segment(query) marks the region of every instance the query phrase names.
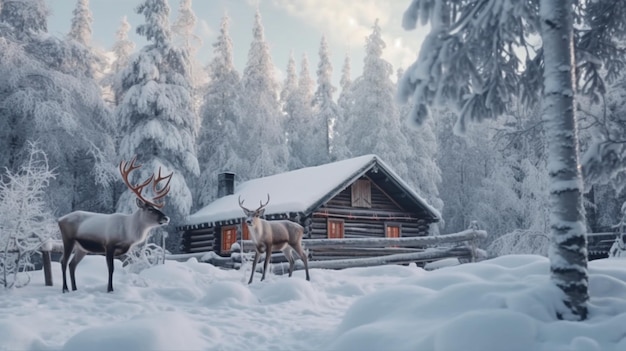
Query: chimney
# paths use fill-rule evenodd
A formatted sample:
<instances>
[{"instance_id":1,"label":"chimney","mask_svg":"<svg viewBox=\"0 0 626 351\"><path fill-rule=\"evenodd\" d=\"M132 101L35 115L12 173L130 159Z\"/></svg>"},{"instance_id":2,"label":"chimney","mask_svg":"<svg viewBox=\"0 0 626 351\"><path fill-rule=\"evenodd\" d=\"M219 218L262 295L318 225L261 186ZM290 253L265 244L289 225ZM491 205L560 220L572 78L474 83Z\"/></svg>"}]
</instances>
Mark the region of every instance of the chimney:
<instances>
[{"instance_id":1,"label":"chimney","mask_svg":"<svg viewBox=\"0 0 626 351\"><path fill-rule=\"evenodd\" d=\"M225 196L234 194L235 174L230 172L218 173L218 192L217 197L220 198Z\"/></svg>"}]
</instances>

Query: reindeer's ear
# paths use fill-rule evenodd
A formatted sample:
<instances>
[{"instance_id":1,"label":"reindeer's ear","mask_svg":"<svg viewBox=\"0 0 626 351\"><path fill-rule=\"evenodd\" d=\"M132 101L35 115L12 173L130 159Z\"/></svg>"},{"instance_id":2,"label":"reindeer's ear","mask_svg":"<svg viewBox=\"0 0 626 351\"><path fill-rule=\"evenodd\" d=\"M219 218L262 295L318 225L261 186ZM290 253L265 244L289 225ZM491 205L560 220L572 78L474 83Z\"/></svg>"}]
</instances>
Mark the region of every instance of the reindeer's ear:
<instances>
[{"instance_id":1,"label":"reindeer's ear","mask_svg":"<svg viewBox=\"0 0 626 351\"><path fill-rule=\"evenodd\" d=\"M146 204L141 199L137 198L136 199L136 203L139 208L142 209L146 208Z\"/></svg>"},{"instance_id":2,"label":"reindeer's ear","mask_svg":"<svg viewBox=\"0 0 626 351\"><path fill-rule=\"evenodd\" d=\"M262 209L258 211L258 216L260 217L264 215L265 208Z\"/></svg>"}]
</instances>

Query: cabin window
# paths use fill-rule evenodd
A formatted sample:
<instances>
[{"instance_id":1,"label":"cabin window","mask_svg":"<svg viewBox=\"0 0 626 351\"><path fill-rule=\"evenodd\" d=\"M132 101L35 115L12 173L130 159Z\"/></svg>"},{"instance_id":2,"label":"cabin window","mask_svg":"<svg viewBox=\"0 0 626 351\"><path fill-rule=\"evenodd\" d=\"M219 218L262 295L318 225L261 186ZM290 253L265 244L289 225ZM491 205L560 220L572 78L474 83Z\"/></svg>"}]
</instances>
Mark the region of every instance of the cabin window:
<instances>
[{"instance_id":1,"label":"cabin window","mask_svg":"<svg viewBox=\"0 0 626 351\"><path fill-rule=\"evenodd\" d=\"M242 222L241 226L242 230L241 231L243 236L243 240L250 240L249 229L247 224L244 223L246 222Z\"/></svg>"},{"instance_id":2,"label":"cabin window","mask_svg":"<svg viewBox=\"0 0 626 351\"><path fill-rule=\"evenodd\" d=\"M225 254L229 253L232 245L236 242L237 238L237 226L228 226L226 227L222 227L221 232L221 254Z\"/></svg>"},{"instance_id":3,"label":"cabin window","mask_svg":"<svg viewBox=\"0 0 626 351\"><path fill-rule=\"evenodd\" d=\"M386 224L385 236L388 238L400 238L401 230L401 228L399 224Z\"/></svg>"},{"instance_id":4,"label":"cabin window","mask_svg":"<svg viewBox=\"0 0 626 351\"><path fill-rule=\"evenodd\" d=\"M371 184L369 180L365 179L358 179L351 187L352 207L371 208Z\"/></svg>"},{"instance_id":5,"label":"cabin window","mask_svg":"<svg viewBox=\"0 0 626 351\"><path fill-rule=\"evenodd\" d=\"M328 227L328 238L331 239L337 239L344 238L344 224L343 220L332 219L328 219L327 225Z\"/></svg>"}]
</instances>

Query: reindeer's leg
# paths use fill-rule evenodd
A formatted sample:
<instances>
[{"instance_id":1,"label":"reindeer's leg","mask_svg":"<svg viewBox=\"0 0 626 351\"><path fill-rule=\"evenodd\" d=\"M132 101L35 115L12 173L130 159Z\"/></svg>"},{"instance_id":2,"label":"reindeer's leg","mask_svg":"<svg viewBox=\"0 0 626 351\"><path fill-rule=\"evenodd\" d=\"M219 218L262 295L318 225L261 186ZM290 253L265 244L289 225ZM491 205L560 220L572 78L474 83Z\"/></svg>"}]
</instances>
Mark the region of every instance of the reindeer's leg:
<instances>
[{"instance_id":1,"label":"reindeer's leg","mask_svg":"<svg viewBox=\"0 0 626 351\"><path fill-rule=\"evenodd\" d=\"M310 282L310 278L308 268L308 259L302 247L300 242L296 244L294 248L300 257L303 262L305 268L306 276L306 280Z\"/></svg>"},{"instance_id":2,"label":"reindeer's leg","mask_svg":"<svg viewBox=\"0 0 626 351\"><path fill-rule=\"evenodd\" d=\"M112 282L114 267L113 260L114 262L115 247L110 246L106 248L106 258L108 269L108 285L107 292L113 292L113 286Z\"/></svg>"},{"instance_id":3,"label":"reindeer's leg","mask_svg":"<svg viewBox=\"0 0 626 351\"><path fill-rule=\"evenodd\" d=\"M75 278L75 270L79 262L83 259L86 254L86 252L77 248L75 252L74 256L69 264L69 269L72 288L73 291L77 290Z\"/></svg>"},{"instance_id":4,"label":"reindeer's leg","mask_svg":"<svg viewBox=\"0 0 626 351\"><path fill-rule=\"evenodd\" d=\"M261 281L263 281L265 278L266 273L268 269L268 266L271 260L272 252L272 247L271 243L266 245L265 256L266 254L264 264Z\"/></svg>"},{"instance_id":5,"label":"reindeer's leg","mask_svg":"<svg viewBox=\"0 0 626 351\"><path fill-rule=\"evenodd\" d=\"M67 284L66 276L66 272L69 259L73 250L75 242L73 239L65 239L64 237L63 242L64 251L61 259L61 263L63 279L63 283L62 292L64 293L69 291Z\"/></svg>"},{"instance_id":6,"label":"reindeer's leg","mask_svg":"<svg viewBox=\"0 0 626 351\"><path fill-rule=\"evenodd\" d=\"M295 261L293 257L293 250L290 246L286 246L284 250L283 248L283 253L288 260L289 264L289 272L288 276L291 277L294 269L295 263Z\"/></svg>"},{"instance_id":7,"label":"reindeer's leg","mask_svg":"<svg viewBox=\"0 0 626 351\"><path fill-rule=\"evenodd\" d=\"M258 250L255 251L255 257L254 255L252 270L250 278L248 284L251 284L253 280L253 278L258 260L258 259L260 255Z\"/></svg>"}]
</instances>

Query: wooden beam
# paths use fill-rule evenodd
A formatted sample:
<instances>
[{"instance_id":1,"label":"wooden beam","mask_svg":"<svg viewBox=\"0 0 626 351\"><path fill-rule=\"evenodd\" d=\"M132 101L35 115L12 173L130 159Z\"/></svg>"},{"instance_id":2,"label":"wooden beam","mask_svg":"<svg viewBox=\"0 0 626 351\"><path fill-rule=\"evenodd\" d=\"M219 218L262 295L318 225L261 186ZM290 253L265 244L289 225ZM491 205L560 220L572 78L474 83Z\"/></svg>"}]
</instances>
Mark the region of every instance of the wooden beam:
<instances>
[{"instance_id":1,"label":"wooden beam","mask_svg":"<svg viewBox=\"0 0 626 351\"><path fill-rule=\"evenodd\" d=\"M341 269L359 267L366 267L393 264L406 264L416 262L432 261L445 258L454 257L471 257L472 253L470 248L466 248L464 253L459 252L457 247L454 253L447 249L437 249L416 253L395 254L391 255L376 257L358 258L318 261L308 261L308 269L320 268L323 269ZM272 271L276 274L281 274L288 271L289 263L277 263L272 265ZM298 260L295 266L295 270L299 270L304 269L302 262Z\"/></svg>"},{"instance_id":2,"label":"wooden beam","mask_svg":"<svg viewBox=\"0 0 626 351\"><path fill-rule=\"evenodd\" d=\"M438 245L438 244L468 241L485 238L487 237L487 232L480 230L469 229L458 233L434 236L411 237L391 238L355 238L333 239L303 239L303 245L305 249L312 249L326 247L340 247L344 246L357 247L387 247L396 246L401 247ZM243 246L245 251L254 250L254 245L251 240L243 240Z\"/></svg>"}]
</instances>

